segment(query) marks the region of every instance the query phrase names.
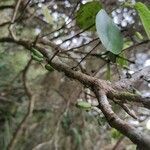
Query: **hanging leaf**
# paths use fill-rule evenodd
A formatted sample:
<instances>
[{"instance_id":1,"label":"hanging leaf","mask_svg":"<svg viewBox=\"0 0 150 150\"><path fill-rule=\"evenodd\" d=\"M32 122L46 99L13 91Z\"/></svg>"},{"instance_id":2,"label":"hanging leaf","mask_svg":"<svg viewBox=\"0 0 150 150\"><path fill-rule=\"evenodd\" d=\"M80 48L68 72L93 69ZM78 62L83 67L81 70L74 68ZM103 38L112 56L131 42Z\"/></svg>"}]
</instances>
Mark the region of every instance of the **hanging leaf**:
<instances>
[{"instance_id":1,"label":"hanging leaf","mask_svg":"<svg viewBox=\"0 0 150 150\"><path fill-rule=\"evenodd\" d=\"M123 47L123 38L119 29L113 21L108 15L104 9L101 9L96 16L96 27L97 33L102 43L106 49L108 51L112 52L114 54L119 54L121 51Z\"/></svg>"},{"instance_id":2,"label":"hanging leaf","mask_svg":"<svg viewBox=\"0 0 150 150\"><path fill-rule=\"evenodd\" d=\"M45 67L47 70L51 72L55 70L54 69L50 64L46 64Z\"/></svg>"},{"instance_id":3,"label":"hanging leaf","mask_svg":"<svg viewBox=\"0 0 150 150\"><path fill-rule=\"evenodd\" d=\"M147 6L140 2L137 2L135 5L135 9L136 9L139 15L145 30L149 39L150 39L150 11Z\"/></svg>"},{"instance_id":4,"label":"hanging leaf","mask_svg":"<svg viewBox=\"0 0 150 150\"><path fill-rule=\"evenodd\" d=\"M143 40L144 38L141 33L136 31L135 33L135 37L140 40Z\"/></svg>"},{"instance_id":5,"label":"hanging leaf","mask_svg":"<svg viewBox=\"0 0 150 150\"><path fill-rule=\"evenodd\" d=\"M85 29L92 26L92 24L95 29L94 25L95 27L95 21L96 15L101 8L102 8L99 2L97 1L92 1L94 2L89 2L85 4L81 5L80 9L77 11L76 16L76 22L78 26L82 29Z\"/></svg>"},{"instance_id":6,"label":"hanging leaf","mask_svg":"<svg viewBox=\"0 0 150 150\"><path fill-rule=\"evenodd\" d=\"M43 58L44 57L42 53L37 50L33 48L31 50L33 54L40 58Z\"/></svg>"},{"instance_id":7,"label":"hanging leaf","mask_svg":"<svg viewBox=\"0 0 150 150\"><path fill-rule=\"evenodd\" d=\"M38 55L31 54L32 59L39 62L42 62L44 59L37 56Z\"/></svg>"},{"instance_id":8,"label":"hanging leaf","mask_svg":"<svg viewBox=\"0 0 150 150\"><path fill-rule=\"evenodd\" d=\"M124 41L123 50L127 49L128 48L133 45L133 41L126 39Z\"/></svg>"},{"instance_id":9,"label":"hanging leaf","mask_svg":"<svg viewBox=\"0 0 150 150\"><path fill-rule=\"evenodd\" d=\"M83 101L78 101L76 104L77 107L81 109L88 110L90 110L92 106L90 103Z\"/></svg>"}]
</instances>

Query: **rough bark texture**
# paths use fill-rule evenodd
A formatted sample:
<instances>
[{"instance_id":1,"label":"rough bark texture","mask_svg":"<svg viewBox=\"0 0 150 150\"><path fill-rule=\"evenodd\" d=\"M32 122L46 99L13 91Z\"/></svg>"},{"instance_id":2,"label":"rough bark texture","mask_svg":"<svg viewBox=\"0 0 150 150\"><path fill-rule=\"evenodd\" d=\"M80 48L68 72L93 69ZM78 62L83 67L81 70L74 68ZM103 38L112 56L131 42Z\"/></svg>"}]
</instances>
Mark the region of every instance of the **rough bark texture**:
<instances>
[{"instance_id":1,"label":"rough bark texture","mask_svg":"<svg viewBox=\"0 0 150 150\"><path fill-rule=\"evenodd\" d=\"M119 131L126 136L134 143L139 147L137 148L141 148L144 150L149 150L150 148L150 137L142 133L128 123L119 118L113 111L110 104L109 103L107 98L108 96L111 100L112 99L116 98L122 100L127 100L139 102L144 104L145 103L145 98L143 98L132 93L126 92L126 90L130 89L130 86L140 79L149 75L150 69L150 67L147 67L142 70L137 71L132 77L131 79L126 79L119 81L115 83L111 83L107 81L96 78L74 70L62 63L57 57L55 58L51 61L52 54L39 43L34 47L38 50L44 55L47 61L52 67L60 72L64 72L67 77L77 80L82 83L82 84L91 88L91 89L95 94L99 102L99 107L105 116L107 120L110 125L111 126ZM33 45L31 41L17 41L11 38L2 38L4 39L0 39L0 42L13 42L23 46L29 50L30 50ZM49 42L49 46L51 46L55 51L56 47L59 51L59 49L56 45ZM119 90L125 90L125 92L120 94ZM147 99L148 103L149 103L148 97Z\"/></svg>"}]
</instances>

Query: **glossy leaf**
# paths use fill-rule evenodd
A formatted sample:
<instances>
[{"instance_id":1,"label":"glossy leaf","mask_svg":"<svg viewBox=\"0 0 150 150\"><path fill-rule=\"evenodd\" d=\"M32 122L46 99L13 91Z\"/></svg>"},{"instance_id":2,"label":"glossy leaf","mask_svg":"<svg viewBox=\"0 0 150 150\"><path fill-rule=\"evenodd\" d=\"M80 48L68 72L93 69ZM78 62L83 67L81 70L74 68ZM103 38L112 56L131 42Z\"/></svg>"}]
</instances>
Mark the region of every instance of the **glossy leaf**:
<instances>
[{"instance_id":1,"label":"glossy leaf","mask_svg":"<svg viewBox=\"0 0 150 150\"><path fill-rule=\"evenodd\" d=\"M137 2L135 5L135 9L136 9L139 15L145 30L149 39L150 39L150 11L147 6L140 2Z\"/></svg>"},{"instance_id":2,"label":"glossy leaf","mask_svg":"<svg viewBox=\"0 0 150 150\"><path fill-rule=\"evenodd\" d=\"M98 13L96 17L96 27L97 33L102 43L106 49L108 51L112 52L114 54L119 54L121 51L123 47L123 38L119 29L115 23L113 21L108 15L104 9L101 9Z\"/></svg>"},{"instance_id":3,"label":"glossy leaf","mask_svg":"<svg viewBox=\"0 0 150 150\"><path fill-rule=\"evenodd\" d=\"M85 4L81 5L80 9L77 11L76 18L76 22L78 26L82 29L85 29L92 26L92 25L95 26L95 21L96 15L101 8L102 8L99 2L97 1L92 1L94 2L89 2Z\"/></svg>"}]
</instances>

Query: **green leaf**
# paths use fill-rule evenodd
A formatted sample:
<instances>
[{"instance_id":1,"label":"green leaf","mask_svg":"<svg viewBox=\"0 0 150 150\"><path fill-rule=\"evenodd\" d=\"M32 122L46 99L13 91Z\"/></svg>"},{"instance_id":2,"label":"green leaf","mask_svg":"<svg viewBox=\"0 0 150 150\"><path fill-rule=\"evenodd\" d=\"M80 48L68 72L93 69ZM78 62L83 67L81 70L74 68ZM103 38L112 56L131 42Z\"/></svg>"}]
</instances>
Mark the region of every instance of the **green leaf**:
<instances>
[{"instance_id":1,"label":"green leaf","mask_svg":"<svg viewBox=\"0 0 150 150\"><path fill-rule=\"evenodd\" d=\"M33 48L31 49L33 50L31 50L33 54L40 58L43 58L44 57L42 53L37 50Z\"/></svg>"},{"instance_id":2,"label":"green leaf","mask_svg":"<svg viewBox=\"0 0 150 150\"><path fill-rule=\"evenodd\" d=\"M128 66L128 63L126 59L123 58L126 58L125 53L123 52L118 56L121 56L117 58L117 63L122 69L124 66Z\"/></svg>"},{"instance_id":3,"label":"green leaf","mask_svg":"<svg viewBox=\"0 0 150 150\"><path fill-rule=\"evenodd\" d=\"M124 137L123 136L120 132L113 128L111 130L111 134L112 138L117 139L122 138L120 137Z\"/></svg>"},{"instance_id":4,"label":"green leaf","mask_svg":"<svg viewBox=\"0 0 150 150\"><path fill-rule=\"evenodd\" d=\"M137 11L139 15L145 30L149 39L150 39L150 11L147 6L140 2L137 2L134 7L135 7L135 8Z\"/></svg>"},{"instance_id":5,"label":"green leaf","mask_svg":"<svg viewBox=\"0 0 150 150\"><path fill-rule=\"evenodd\" d=\"M45 65L45 67L47 70L51 72L55 70L54 69L50 64L46 64L48 65Z\"/></svg>"},{"instance_id":6,"label":"green leaf","mask_svg":"<svg viewBox=\"0 0 150 150\"><path fill-rule=\"evenodd\" d=\"M130 40L127 39L124 41L123 50L128 48L133 45L133 42Z\"/></svg>"},{"instance_id":7,"label":"green leaf","mask_svg":"<svg viewBox=\"0 0 150 150\"><path fill-rule=\"evenodd\" d=\"M89 2L85 4L81 5L80 9L77 11L76 16L76 22L78 26L82 29L87 29L87 28L92 26L93 24L93 28L92 29L96 28L95 27L94 24L95 26L95 21L96 15L98 12L102 7L98 1L91 1L93 2Z\"/></svg>"},{"instance_id":8,"label":"green leaf","mask_svg":"<svg viewBox=\"0 0 150 150\"><path fill-rule=\"evenodd\" d=\"M39 62L41 62L45 59L42 58L39 58L37 55L31 54L33 60L35 60Z\"/></svg>"},{"instance_id":9,"label":"green leaf","mask_svg":"<svg viewBox=\"0 0 150 150\"><path fill-rule=\"evenodd\" d=\"M100 39L102 43L106 49L108 51L112 52L114 54L119 54L121 51L123 47L123 38L119 29L113 21L108 15L104 9L101 9L96 16L96 28L98 36Z\"/></svg>"},{"instance_id":10,"label":"green leaf","mask_svg":"<svg viewBox=\"0 0 150 150\"><path fill-rule=\"evenodd\" d=\"M92 105L90 103L83 101L78 101L76 104L77 107L82 109L89 110L91 109Z\"/></svg>"},{"instance_id":11,"label":"green leaf","mask_svg":"<svg viewBox=\"0 0 150 150\"><path fill-rule=\"evenodd\" d=\"M135 35L139 40L143 40L144 38L141 33L140 33L136 31L135 34Z\"/></svg>"}]
</instances>

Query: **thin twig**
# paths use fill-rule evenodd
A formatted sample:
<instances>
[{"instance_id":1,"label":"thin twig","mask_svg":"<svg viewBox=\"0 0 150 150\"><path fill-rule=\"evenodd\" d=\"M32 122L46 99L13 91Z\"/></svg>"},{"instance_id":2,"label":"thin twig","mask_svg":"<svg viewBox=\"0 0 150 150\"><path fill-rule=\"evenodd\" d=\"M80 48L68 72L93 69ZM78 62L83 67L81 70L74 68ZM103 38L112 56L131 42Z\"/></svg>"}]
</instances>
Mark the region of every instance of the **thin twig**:
<instances>
[{"instance_id":1,"label":"thin twig","mask_svg":"<svg viewBox=\"0 0 150 150\"><path fill-rule=\"evenodd\" d=\"M117 150L117 149L122 141L123 141L124 137L123 135L120 139L119 137L119 139L116 143L112 149L113 150Z\"/></svg>"},{"instance_id":2,"label":"thin twig","mask_svg":"<svg viewBox=\"0 0 150 150\"><path fill-rule=\"evenodd\" d=\"M95 49L100 43L99 41L88 53L84 56L78 64L74 67L73 68L73 69L78 67L81 63L81 62L87 58L90 54L91 52L95 50Z\"/></svg>"},{"instance_id":3,"label":"thin twig","mask_svg":"<svg viewBox=\"0 0 150 150\"><path fill-rule=\"evenodd\" d=\"M10 27L9 25L9 29L11 36L15 39L16 39L15 34L13 32L13 25L15 21L18 10L21 3L21 0L18 0L16 5L15 8L11 22Z\"/></svg>"},{"instance_id":4,"label":"thin twig","mask_svg":"<svg viewBox=\"0 0 150 150\"><path fill-rule=\"evenodd\" d=\"M27 8L31 1L32 0L28 0L23 9L22 10L22 11L20 15L17 20L18 21L20 21L25 13L26 8Z\"/></svg>"},{"instance_id":5,"label":"thin twig","mask_svg":"<svg viewBox=\"0 0 150 150\"><path fill-rule=\"evenodd\" d=\"M39 37L41 38L45 37L59 31L68 25L72 22L73 22L76 17L72 19L70 19L72 20L68 22L69 18L71 18L71 17L74 13L76 9L80 3L81 0L78 0L77 3L73 9L71 13L68 17L68 20L59 28L49 33L47 33ZM66 22L67 22L67 23L66 24Z\"/></svg>"},{"instance_id":6,"label":"thin twig","mask_svg":"<svg viewBox=\"0 0 150 150\"><path fill-rule=\"evenodd\" d=\"M60 53L62 53L69 52L75 49L79 49L90 44L99 39L100 38L96 38L92 40L87 43L81 45L76 47L74 47Z\"/></svg>"},{"instance_id":7,"label":"thin twig","mask_svg":"<svg viewBox=\"0 0 150 150\"><path fill-rule=\"evenodd\" d=\"M66 42L73 39L74 38L78 36L84 32L88 30L94 26L94 24L91 25L79 32L73 36L63 41L60 45L61 45Z\"/></svg>"}]
</instances>

